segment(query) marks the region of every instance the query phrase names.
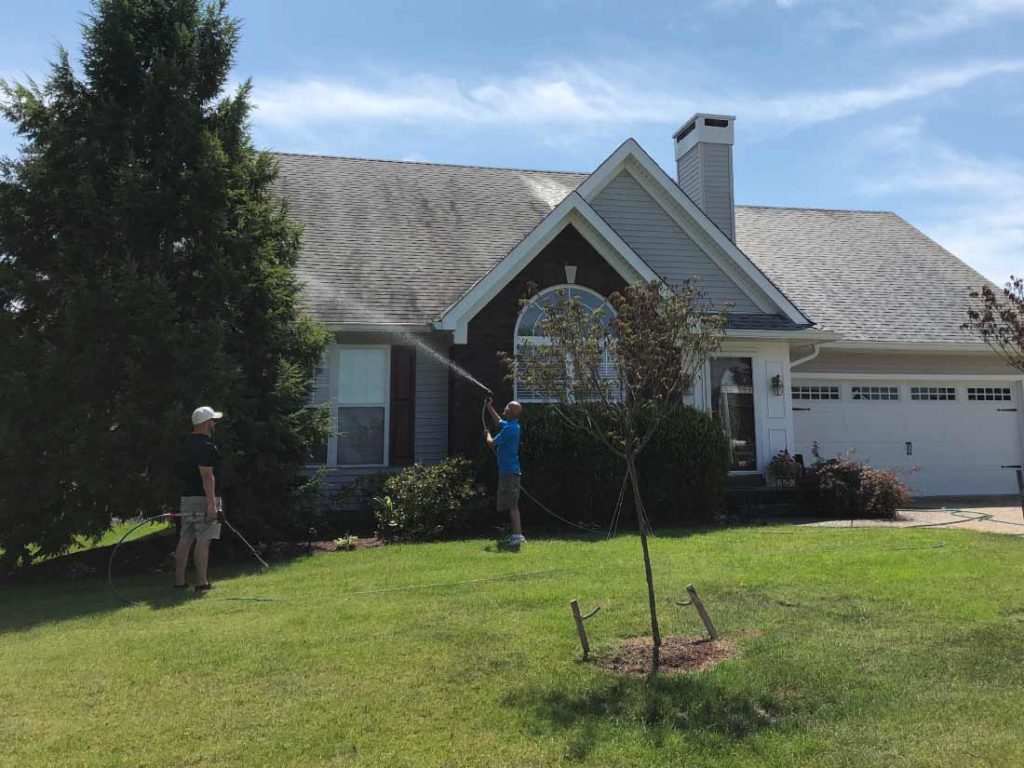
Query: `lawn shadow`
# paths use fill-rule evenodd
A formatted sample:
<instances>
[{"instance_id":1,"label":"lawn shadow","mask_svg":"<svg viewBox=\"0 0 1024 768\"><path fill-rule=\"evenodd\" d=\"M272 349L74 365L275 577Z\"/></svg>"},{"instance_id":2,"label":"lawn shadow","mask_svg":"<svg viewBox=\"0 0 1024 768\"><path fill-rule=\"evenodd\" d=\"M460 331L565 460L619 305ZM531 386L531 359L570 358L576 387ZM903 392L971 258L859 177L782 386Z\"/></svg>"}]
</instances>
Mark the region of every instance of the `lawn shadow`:
<instances>
[{"instance_id":1,"label":"lawn shadow","mask_svg":"<svg viewBox=\"0 0 1024 768\"><path fill-rule=\"evenodd\" d=\"M107 566L114 546L107 546L82 551L45 561L8 576L0 576L0 635L29 630L37 626L104 614L130 607L110 589L107 579ZM236 599L221 596L217 590L208 595L196 595L193 590L179 591L172 589L174 534L160 534L124 543L118 551L113 574L114 585L124 598L154 610L161 610L199 599ZM210 575L215 584L258 572L259 567L247 550L228 542L219 543L211 555ZM281 564L301 555L274 559L273 564ZM189 576L194 582L194 573L190 564Z\"/></svg>"},{"instance_id":2,"label":"lawn shadow","mask_svg":"<svg viewBox=\"0 0 1024 768\"><path fill-rule=\"evenodd\" d=\"M608 726L632 725L646 733L657 746L673 731L685 732L693 736L737 743L767 729L785 728L793 709L782 698L766 693L735 690L717 681L713 675L704 675L644 678L608 674L593 681L586 690L549 689L517 692L508 695L502 704L517 710L541 732L553 729L572 732L566 755L575 760L586 759L604 732L611 739L618 738Z\"/></svg>"}]
</instances>

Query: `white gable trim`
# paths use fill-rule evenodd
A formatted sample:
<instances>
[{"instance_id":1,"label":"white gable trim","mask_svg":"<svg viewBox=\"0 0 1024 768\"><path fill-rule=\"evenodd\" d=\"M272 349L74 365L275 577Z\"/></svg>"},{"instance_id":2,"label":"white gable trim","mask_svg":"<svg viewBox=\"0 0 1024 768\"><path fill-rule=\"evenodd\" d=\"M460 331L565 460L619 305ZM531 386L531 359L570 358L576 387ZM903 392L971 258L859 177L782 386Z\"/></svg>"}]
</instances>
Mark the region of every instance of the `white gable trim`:
<instances>
[{"instance_id":1,"label":"white gable trim","mask_svg":"<svg viewBox=\"0 0 1024 768\"><path fill-rule=\"evenodd\" d=\"M811 322L706 215L641 147L634 139L628 139L611 155L580 185L577 192L588 201L594 199L626 166L628 161L632 161L645 171L674 202L730 260L731 265L724 265L714 258L714 254L707 254L729 274L735 268L748 279L773 302L776 308L794 323L805 324ZM682 227L682 220L673 211L665 209ZM642 178L636 180L644 186ZM757 303L758 297L750 296ZM684 231L692 235L684 225ZM658 196L652 195L659 203Z\"/></svg>"},{"instance_id":2,"label":"white gable trim","mask_svg":"<svg viewBox=\"0 0 1024 768\"><path fill-rule=\"evenodd\" d=\"M584 198L574 191L567 196L544 220L435 322L434 329L454 332L454 343L467 344L469 321L484 307L545 247L569 224L575 225L582 235L623 278L627 283L656 280L658 276L608 224L596 212Z\"/></svg>"}]
</instances>

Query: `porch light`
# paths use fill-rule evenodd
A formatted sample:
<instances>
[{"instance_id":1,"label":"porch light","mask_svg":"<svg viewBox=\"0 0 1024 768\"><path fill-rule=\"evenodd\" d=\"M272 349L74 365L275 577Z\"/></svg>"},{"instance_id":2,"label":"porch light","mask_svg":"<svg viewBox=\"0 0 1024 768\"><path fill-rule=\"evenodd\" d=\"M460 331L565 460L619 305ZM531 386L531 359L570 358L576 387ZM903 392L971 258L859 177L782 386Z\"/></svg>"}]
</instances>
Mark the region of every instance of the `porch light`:
<instances>
[{"instance_id":1,"label":"porch light","mask_svg":"<svg viewBox=\"0 0 1024 768\"><path fill-rule=\"evenodd\" d=\"M777 374L772 377L771 382L772 394L776 396L782 396L784 393L784 383L781 374Z\"/></svg>"}]
</instances>

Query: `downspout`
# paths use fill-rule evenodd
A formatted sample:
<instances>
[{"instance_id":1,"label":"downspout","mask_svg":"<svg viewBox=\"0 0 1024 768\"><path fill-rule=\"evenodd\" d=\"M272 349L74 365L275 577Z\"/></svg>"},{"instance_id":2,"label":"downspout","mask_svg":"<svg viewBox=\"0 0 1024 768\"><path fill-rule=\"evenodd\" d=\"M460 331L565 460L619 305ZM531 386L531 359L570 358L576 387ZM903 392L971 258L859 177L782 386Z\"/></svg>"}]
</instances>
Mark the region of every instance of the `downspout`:
<instances>
[{"instance_id":1,"label":"downspout","mask_svg":"<svg viewBox=\"0 0 1024 768\"><path fill-rule=\"evenodd\" d=\"M820 345L815 343L811 345L813 351L809 354L805 356L789 362L791 370L797 366L815 359L820 354Z\"/></svg>"}]
</instances>

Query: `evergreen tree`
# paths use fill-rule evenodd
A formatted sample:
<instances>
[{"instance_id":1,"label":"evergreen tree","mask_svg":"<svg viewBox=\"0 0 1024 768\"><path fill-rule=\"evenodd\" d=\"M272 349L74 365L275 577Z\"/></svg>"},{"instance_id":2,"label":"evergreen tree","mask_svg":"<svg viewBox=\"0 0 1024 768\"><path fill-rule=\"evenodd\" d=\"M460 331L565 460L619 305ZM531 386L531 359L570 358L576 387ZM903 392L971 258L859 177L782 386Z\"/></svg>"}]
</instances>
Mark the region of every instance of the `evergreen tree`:
<instances>
[{"instance_id":1,"label":"evergreen tree","mask_svg":"<svg viewBox=\"0 0 1024 768\"><path fill-rule=\"evenodd\" d=\"M152 514L174 504L179 491L177 464L192 407L210 403L227 414L217 436L227 460L221 476L229 516L260 533L287 528L308 511L312 487L300 471L311 447L325 435L325 412L305 408L311 368L322 355L327 333L300 314L295 269L300 235L271 189L277 171L271 157L252 148L248 126L250 85L224 95L239 31L224 4L190 0L96 0L86 22L80 75L62 49L44 85L1 84L0 108L23 140L19 157L0 161L0 542L8 562L17 562L33 544L44 553L61 552L77 534L97 534L115 517Z\"/></svg>"}]
</instances>

